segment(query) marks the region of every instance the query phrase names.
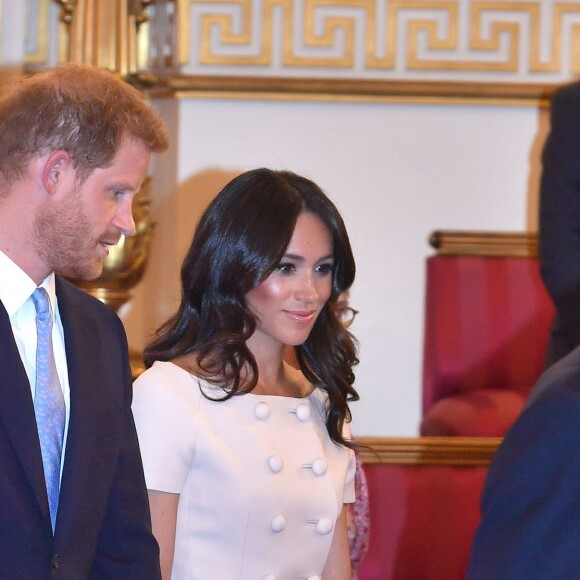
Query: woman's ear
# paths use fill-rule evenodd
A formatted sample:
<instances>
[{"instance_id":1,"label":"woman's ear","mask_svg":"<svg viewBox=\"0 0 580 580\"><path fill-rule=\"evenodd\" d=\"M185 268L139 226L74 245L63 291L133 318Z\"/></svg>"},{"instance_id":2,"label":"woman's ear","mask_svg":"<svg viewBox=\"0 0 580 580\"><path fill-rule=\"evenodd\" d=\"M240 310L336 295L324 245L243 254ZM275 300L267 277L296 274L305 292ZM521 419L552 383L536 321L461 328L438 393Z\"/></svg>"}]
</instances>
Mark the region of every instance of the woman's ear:
<instances>
[{"instance_id":1,"label":"woman's ear","mask_svg":"<svg viewBox=\"0 0 580 580\"><path fill-rule=\"evenodd\" d=\"M50 193L55 193L57 190L62 180L61 176L63 171L67 169L71 163L70 155L64 151L56 151L51 154L47 158L42 169L42 182L45 189Z\"/></svg>"}]
</instances>

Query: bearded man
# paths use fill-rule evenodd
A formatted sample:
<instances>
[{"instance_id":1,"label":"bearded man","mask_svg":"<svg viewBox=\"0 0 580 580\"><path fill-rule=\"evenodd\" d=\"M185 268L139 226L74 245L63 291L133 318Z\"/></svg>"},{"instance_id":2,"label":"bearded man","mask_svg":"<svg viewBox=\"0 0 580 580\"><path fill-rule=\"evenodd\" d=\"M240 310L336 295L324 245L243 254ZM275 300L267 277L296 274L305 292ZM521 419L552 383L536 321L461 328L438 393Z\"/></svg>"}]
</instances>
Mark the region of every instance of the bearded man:
<instances>
[{"instance_id":1,"label":"bearded man","mask_svg":"<svg viewBox=\"0 0 580 580\"><path fill-rule=\"evenodd\" d=\"M0 578L23 579L160 579L158 547L151 533L149 510L140 456L131 410L131 378L125 333L119 319L111 310L61 277L91 279L99 276L110 247L123 235L133 235L132 200L146 174L151 153L165 150L169 144L163 122L137 91L108 72L87 66L68 64L21 80L0 99Z\"/></svg>"}]
</instances>

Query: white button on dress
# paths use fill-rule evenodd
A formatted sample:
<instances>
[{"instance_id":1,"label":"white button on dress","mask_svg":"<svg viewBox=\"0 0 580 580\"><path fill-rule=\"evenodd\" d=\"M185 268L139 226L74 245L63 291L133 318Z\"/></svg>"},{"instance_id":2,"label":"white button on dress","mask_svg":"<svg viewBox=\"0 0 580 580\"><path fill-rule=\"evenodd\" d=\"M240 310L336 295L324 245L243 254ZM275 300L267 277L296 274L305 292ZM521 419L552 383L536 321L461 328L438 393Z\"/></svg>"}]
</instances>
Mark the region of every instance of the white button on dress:
<instances>
[{"instance_id":1,"label":"white button on dress","mask_svg":"<svg viewBox=\"0 0 580 580\"><path fill-rule=\"evenodd\" d=\"M283 531L285 529L286 525L286 519L283 515L279 514L274 517L271 522L271 528L273 532L279 533Z\"/></svg>"},{"instance_id":2,"label":"white button on dress","mask_svg":"<svg viewBox=\"0 0 580 580\"><path fill-rule=\"evenodd\" d=\"M317 458L313 460L312 465L312 470L315 475L320 476L325 475L327 471L327 463L324 459L320 458Z\"/></svg>"},{"instance_id":3,"label":"white button on dress","mask_svg":"<svg viewBox=\"0 0 580 580\"><path fill-rule=\"evenodd\" d=\"M316 530L319 534L323 535L327 535L332 531L333 527L333 523L331 519L327 518L322 518L316 522Z\"/></svg>"},{"instance_id":4,"label":"white button on dress","mask_svg":"<svg viewBox=\"0 0 580 580\"><path fill-rule=\"evenodd\" d=\"M270 469L273 473L280 473L282 470L284 466L282 459L279 456L273 455L268 458L268 462Z\"/></svg>"},{"instance_id":5,"label":"white button on dress","mask_svg":"<svg viewBox=\"0 0 580 580\"><path fill-rule=\"evenodd\" d=\"M267 420L270 415L270 410L269 406L265 403L264 402L261 402L257 403L254 409L254 413L256 417L260 420Z\"/></svg>"},{"instance_id":6,"label":"white button on dress","mask_svg":"<svg viewBox=\"0 0 580 580\"><path fill-rule=\"evenodd\" d=\"M311 411L310 406L306 403L300 403L296 408L296 415L298 419L302 422L304 422L308 421L311 415Z\"/></svg>"},{"instance_id":7,"label":"white button on dress","mask_svg":"<svg viewBox=\"0 0 580 580\"><path fill-rule=\"evenodd\" d=\"M310 463L301 465L303 469L311 470L317 476L321 476L326 474L328 468L327 463L324 459L316 458Z\"/></svg>"}]
</instances>

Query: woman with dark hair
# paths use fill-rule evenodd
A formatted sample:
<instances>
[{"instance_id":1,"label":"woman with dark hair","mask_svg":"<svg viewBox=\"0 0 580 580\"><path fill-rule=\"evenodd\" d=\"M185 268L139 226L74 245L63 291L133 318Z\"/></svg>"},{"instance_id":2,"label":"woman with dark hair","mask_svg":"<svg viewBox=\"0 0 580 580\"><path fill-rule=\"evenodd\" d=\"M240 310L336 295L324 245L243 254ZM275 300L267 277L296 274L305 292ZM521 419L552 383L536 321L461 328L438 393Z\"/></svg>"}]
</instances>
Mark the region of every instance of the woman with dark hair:
<instances>
[{"instance_id":1,"label":"woman with dark hair","mask_svg":"<svg viewBox=\"0 0 580 580\"><path fill-rule=\"evenodd\" d=\"M184 579L351 578L344 503L354 502L354 446L350 438L348 401L357 400L352 367L358 362L353 336L343 327L335 309L339 296L354 282L355 266L347 232L336 207L314 182L290 172L259 169L242 174L226 185L203 214L182 267L182 296L178 312L158 330L157 338L145 351L147 370L135 383L133 408L139 436L151 506L153 530L160 546L163 578ZM283 361L285 346L295 346L299 370Z\"/></svg>"}]
</instances>

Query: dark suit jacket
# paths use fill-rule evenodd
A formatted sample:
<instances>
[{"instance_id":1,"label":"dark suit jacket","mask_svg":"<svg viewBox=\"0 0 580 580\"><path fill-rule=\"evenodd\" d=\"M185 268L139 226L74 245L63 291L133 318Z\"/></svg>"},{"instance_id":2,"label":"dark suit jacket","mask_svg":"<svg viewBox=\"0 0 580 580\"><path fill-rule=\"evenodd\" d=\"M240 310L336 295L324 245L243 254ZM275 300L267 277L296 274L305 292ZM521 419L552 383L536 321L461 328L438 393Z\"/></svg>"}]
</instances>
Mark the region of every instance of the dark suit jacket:
<instances>
[{"instance_id":1,"label":"dark suit jacket","mask_svg":"<svg viewBox=\"0 0 580 580\"><path fill-rule=\"evenodd\" d=\"M548 370L541 378L527 406L505 438L496 455L490 468L482 501L482 519L473 543L468 575L469 580L555 580L580 579L580 346Z\"/></svg>"},{"instance_id":2,"label":"dark suit jacket","mask_svg":"<svg viewBox=\"0 0 580 580\"><path fill-rule=\"evenodd\" d=\"M125 334L118 317L106 306L57 276L56 289L64 331L70 387L70 417L61 486L60 499L54 538L52 533L30 385L15 343L6 311L0 302L0 578L8 580L79 579L160 579L157 543L151 533L150 516L138 444L131 411L131 378Z\"/></svg>"},{"instance_id":3,"label":"dark suit jacket","mask_svg":"<svg viewBox=\"0 0 580 580\"><path fill-rule=\"evenodd\" d=\"M550 365L580 344L580 82L575 82L559 89L554 95L551 111L551 129L544 147L542 159L543 167L540 190L539 235L539 252L542 278L556 307L557 313L548 352L547 361Z\"/></svg>"}]
</instances>

